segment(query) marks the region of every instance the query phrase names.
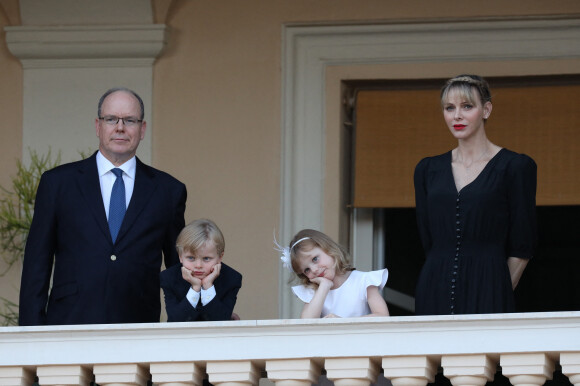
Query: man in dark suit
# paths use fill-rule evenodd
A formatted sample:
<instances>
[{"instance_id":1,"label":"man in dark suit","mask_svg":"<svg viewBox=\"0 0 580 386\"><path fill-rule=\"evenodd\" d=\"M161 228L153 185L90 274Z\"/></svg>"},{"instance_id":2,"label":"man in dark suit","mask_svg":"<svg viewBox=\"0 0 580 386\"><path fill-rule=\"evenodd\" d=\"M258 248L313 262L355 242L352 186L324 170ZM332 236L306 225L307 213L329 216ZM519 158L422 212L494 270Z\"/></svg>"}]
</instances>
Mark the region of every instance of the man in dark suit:
<instances>
[{"instance_id":1,"label":"man in dark suit","mask_svg":"<svg viewBox=\"0 0 580 386\"><path fill-rule=\"evenodd\" d=\"M43 174L37 192L34 215L25 250L20 296L19 325L44 325L159 322L160 313L160 294L159 275L163 254L167 268L179 262L175 246L176 237L184 226L184 213L187 192L184 185L168 174L146 165L134 156L146 130L143 102L139 96L131 90L120 88L107 91L100 99L95 127L100 150L85 160L62 165ZM53 269L53 283L49 293L50 280Z\"/></svg>"}]
</instances>

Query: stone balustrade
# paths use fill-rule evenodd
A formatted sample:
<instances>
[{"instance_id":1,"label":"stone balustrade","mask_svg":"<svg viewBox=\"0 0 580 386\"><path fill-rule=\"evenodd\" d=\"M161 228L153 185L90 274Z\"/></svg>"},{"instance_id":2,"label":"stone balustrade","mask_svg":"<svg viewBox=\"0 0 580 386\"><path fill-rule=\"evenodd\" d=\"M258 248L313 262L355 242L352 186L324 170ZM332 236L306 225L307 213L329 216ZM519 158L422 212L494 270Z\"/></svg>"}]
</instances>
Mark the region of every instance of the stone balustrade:
<instances>
[{"instance_id":1,"label":"stone balustrade","mask_svg":"<svg viewBox=\"0 0 580 386\"><path fill-rule=\"evenodd\" d=\"M304 386L317 383L321 374L338 386L371 385L380 374L395 386L423 386L432 381L439 370L454 386L483 385L493 379L498 367L514 386L543 385L559 369L575 386L580 386L580 312L488 315L463 315L428 317L399 317L301 320L259 320L191 323L20 327L0 327L0 386L30 386L36 379L41 386L56 385L89 385L92 381L102 386L147 385L149 381L158 386L201 385L205 377L215 386L249 385Z\"/></svg>"}]
</instances>

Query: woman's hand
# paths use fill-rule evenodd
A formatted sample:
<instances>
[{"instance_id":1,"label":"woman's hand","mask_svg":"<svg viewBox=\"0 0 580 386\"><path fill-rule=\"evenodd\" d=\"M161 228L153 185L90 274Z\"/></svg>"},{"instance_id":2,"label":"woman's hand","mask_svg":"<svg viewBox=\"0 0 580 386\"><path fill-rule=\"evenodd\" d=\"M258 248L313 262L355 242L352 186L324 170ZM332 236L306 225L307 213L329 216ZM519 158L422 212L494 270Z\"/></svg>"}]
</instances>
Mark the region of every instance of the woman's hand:
<instances>
[{"instance_id":1,"label":"woman's hand","mask_svg":"<svg viewBox=\"0 0 580 386\"><path fill-rule=\"evenodd\" d=\"M508 257L507 263L510 274L512 284L512 288L514 291L529 261L528 259L524 259L516 257Z\"/></svg>"}]
</instances>

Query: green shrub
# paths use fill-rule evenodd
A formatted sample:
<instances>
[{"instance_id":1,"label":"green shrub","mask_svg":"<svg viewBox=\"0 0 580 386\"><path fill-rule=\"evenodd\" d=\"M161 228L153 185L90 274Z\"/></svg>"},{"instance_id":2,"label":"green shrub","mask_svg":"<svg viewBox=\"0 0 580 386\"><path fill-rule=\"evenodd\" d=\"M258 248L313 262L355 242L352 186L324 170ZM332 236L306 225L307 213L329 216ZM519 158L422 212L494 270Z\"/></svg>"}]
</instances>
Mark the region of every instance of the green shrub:
<instances>
[{"instance_id":1,"label":"green shrub","mask_svg":"<svg viewBox=\"0 0 580 386\"><path fill-rule=\"evenodd\" d=\"M0 276L6 276L15 265L21 267L26 241L32 220L36 193L41 176L44 171L51 169L60 164L61 158L59 152L54 158L50 149L46 155L40 155L35 151L29 149L30 161L28 165L24 165L21 160L17 161L17 172L11 181L11 185L8 189L0 185L0 254L6 265L4 271L0 272ZM4 297L0 297L0 325L17 325L18 319L18 305Z\"/></svg>"}]
</instances>

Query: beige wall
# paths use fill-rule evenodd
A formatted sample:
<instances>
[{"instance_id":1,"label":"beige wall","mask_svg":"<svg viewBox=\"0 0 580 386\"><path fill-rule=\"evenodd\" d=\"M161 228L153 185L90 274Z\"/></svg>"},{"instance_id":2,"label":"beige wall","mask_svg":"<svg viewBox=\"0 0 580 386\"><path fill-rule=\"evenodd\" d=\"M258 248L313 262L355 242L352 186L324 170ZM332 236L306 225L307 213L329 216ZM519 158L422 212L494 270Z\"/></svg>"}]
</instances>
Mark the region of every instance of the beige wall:
<instances>
[{"instance_id":1,"label":"beige wall","mask_svg":"<svg viewBox=\"0 0 580 386\"><path fill-rule=\"evenodd\" d=\"M446 1L444 7L430 0L407 2L388 0L326 0L246 1L176 0L172 2L159 0L153 2L157 22L170 26L168 45L154 68L152 124L156 128L152 134L153 165L174 175L187 184L189 193L186 221L201 217L211 217L220 225L226 237L225 261L243 273L244 281L235 310L245 319L265 319L278 317L278 259L272 248L272 233L278 230L280 221L281 93L281 34L284 23L373 22L389 22L412 19L438 19L529 15L580 14L580 3L576 0L515 0L506 4L505 0L481 1ZM21 154L20 130L22 117L17 112L21 111L22 83L20 66L7 52L3 38L0 47L0 111L0 134L9 140L1 142L0 181L5 181L13 169L13 159ZM334 237L339 232L334 220L339 215L331 215L324 223ZM325 208L337 208L339 199L337 194L331 193ZM335 162L329 162L327 175L339 180ZM328 149L331 161L337 157L335 149ZM0 23L7 24L7 18L0 11Z\"/></svg>"},{"instance_id":2,"label":"beige wall","mask_svg":"<svg viewBox=\"0 0 580 386\"><path fill-rule=\"evenodd\" d=\"M284 23L304 23L336 21L378 21L394 19L468 17L507 15L534 15L580 12L580 3L573 1L559 1L548 3L541 1L516 1L507 6L504 1L480 2L449 1L445 7L436 6L430 1L405 3L390 1L292 1L211 2L207 1L179 1L170 11L166 22L172 29L167 50L155 66L154 83L154 163L163 169L170 170L187 183L189 190L187 220L203 216L213 217L222 227L227 237L226 260L244 273L244 285L238 301L237 311L245 318L276 318L278 294L276 288L278 261L271 248L272 231L279 225L280 175L281 28Z\"/></svg>"}]
</instances>

